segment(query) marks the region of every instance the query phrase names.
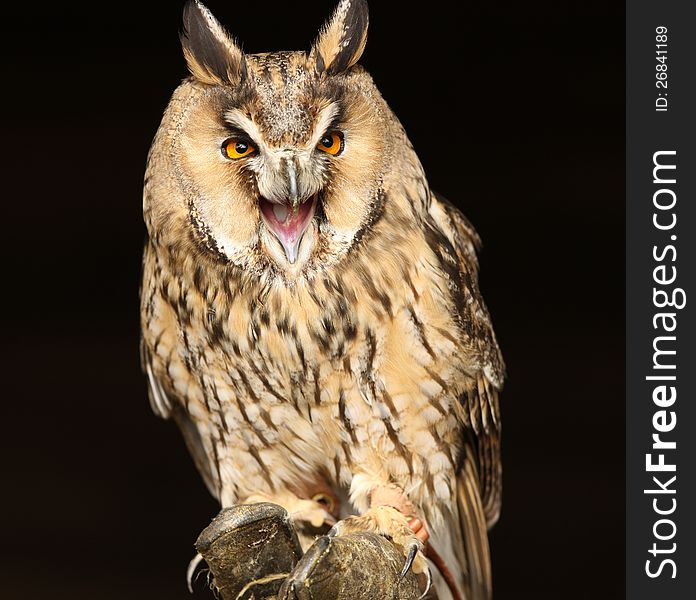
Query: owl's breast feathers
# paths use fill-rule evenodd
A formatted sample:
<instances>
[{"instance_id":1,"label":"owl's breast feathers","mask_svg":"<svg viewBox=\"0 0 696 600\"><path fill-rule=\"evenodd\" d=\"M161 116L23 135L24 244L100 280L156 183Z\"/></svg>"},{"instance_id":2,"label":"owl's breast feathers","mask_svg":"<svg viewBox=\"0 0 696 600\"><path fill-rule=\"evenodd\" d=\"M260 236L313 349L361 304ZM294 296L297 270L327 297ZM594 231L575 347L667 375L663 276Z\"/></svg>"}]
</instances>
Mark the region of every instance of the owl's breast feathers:
<instances>
[{"instance_id":1,"label":"owl's breast feathers","mask_svg":"<svg viewBox=\"0 0 696 600\"><path fill-rule=\"evenodd\" d=\"M151 239L145 251L142 301L144 365L150 380L152 405L162 416L174 415L212 492L225 501L233 501L255 486L273 489L319 469L343 485L359 474L414 488L413 499L421 505L432 499L451 501L457 497L456 476L468 459L473 462L488 523L496 520L499 504L500 476L497 434L499 423L497 392L503 381L503 364L477 281L476 233L455 208L427 193L420 211L406 201L387 198L380 218L339 263L307 274L290 285L270 276L252 276L182 244L163 245Z\"/></svg>"}]
</instances>

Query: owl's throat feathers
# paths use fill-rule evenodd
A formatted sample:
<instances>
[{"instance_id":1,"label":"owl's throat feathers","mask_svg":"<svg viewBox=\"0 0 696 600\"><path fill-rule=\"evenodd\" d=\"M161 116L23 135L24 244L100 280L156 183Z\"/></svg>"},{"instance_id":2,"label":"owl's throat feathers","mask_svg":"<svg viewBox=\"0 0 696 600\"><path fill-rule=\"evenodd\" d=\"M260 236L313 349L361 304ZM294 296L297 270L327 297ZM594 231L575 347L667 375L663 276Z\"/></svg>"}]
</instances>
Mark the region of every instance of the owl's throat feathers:
<instances>
[{"instance_id":1,"label":"owl's throat feathers","mask_svg":"<svg viewBox=\"0 0 696 600\"><path fill-rule=\"evenodd\" d=\"M289 263L295 264L302 239L314 216L318 199L318 192L301 202L294 202L288 199L284 202L272 202L262 197L258 201L264 224L281 244Z\"/></svg>"}]
</instances>

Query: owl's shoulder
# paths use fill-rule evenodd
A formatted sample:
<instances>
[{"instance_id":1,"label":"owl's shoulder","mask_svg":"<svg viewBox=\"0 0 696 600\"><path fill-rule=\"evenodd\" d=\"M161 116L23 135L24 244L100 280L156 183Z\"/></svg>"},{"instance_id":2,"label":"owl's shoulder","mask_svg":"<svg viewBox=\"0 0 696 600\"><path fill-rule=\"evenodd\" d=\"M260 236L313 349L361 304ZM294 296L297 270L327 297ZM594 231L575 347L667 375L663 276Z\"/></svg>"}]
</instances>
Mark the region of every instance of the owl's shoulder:
<instances>
[{"instance_id":1,"label":"owl's shoulder","mask_svg":"<svg viewBox=\"0 0 696 600\"><path fill-rule=\"evenodd\" d=\"M452 203L441 195L433 191L429 208L429 215L440 232L445 235L457 253L465 262L465 266L478 272L478 263L477 252L482 248L482 241L475 228L462 212Z\"/></svg>"}]
</instances>

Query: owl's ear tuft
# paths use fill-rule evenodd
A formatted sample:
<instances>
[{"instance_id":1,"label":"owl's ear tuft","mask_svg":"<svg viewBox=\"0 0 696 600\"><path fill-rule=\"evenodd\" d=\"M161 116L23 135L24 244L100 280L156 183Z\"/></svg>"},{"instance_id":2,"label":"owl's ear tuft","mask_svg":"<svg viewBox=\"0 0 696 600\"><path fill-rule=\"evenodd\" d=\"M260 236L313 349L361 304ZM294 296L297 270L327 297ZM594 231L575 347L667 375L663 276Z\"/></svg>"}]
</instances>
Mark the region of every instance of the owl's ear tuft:
<instances>
[{"instance_id":1,"label":"owl's ear tuft","mask_svg":"<svg viewBox=\"0 0 696 600\"><path fill-rule=\"evenodd\" d=\"M360 58L365 48L367 37L369 18L368 6L366 0L341 0L331 18L321 30L310 55L314 58L316 71L320 74L325 73L333 75L343 72L355 64Z\"/></svg>"},{"instance_id":2,"label":"owl's ear tuft","mask_svg":"<svg viewBox=\"0 0 696 600\"><path fill-rule=\"evenodd\" d=\"M238 84L246 73L246 65L244 55L239 47L206 7L197 0L189 0L184 9L183 18L183 30L180 35L183 51L189 70L195 79L205 84L213 85Z\"/></svg>"}]
</instances>

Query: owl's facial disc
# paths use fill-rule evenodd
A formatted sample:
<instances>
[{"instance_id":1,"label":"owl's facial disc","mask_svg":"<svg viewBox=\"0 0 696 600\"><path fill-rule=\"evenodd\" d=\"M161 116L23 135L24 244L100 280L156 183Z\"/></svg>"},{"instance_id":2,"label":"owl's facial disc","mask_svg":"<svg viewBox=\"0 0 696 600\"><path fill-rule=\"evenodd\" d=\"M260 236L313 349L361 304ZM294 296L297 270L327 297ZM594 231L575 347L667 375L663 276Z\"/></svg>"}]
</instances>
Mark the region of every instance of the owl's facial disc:
<instances>
[{"instance_id":1,"label":"owl's facial disc","mask_svg":"<svg viewBox=\"0 0 696 600\"><path fill-rule=\"evenodd\" d=\"M301 241L314 216L319 193L315 193L306 200L295 207L290 202L278 203L268 201L264 198L260 198L259 203L261 214L265 224L282 245L289 263L293 264L296 262Z\"/></svg>"}]
</instances>

